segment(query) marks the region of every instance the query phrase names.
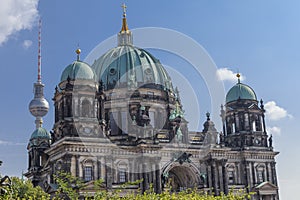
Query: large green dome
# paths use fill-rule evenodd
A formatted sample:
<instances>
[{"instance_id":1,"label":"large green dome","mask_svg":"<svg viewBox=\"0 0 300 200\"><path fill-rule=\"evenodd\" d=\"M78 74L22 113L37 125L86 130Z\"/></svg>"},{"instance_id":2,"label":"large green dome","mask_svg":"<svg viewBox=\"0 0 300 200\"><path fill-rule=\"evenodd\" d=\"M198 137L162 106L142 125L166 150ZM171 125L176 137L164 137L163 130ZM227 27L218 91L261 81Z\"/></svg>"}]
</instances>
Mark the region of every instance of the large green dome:
<instances>
[{"instance_id":1,"label":"large green dome","mask_svg":"<svg viewBox=\"0 0 300 200\"><path fill-rule=\"evenodd\" d=\"M249 86L245 84L243 84L239 82L229 90L226 96L226 103L227 103L238 100L238 99L251 100L257 100L256 94L255 93L253 89Z\"/></svg>"},{"instance_id":2,"label":"large green dome","mask_svg":"<svg viewBox=\"0 0 300 200\"><path fill-rule=\"evenodd\" d=\"M154 85L163 89L168 89L173 90L173 89L170 77L158 59L157 59L148 52L146 50L135 47L132 45L120 45L110 50L95 61L92 66L98 78L98 81L102 81L104 85L106 90L111 89L115 87L128 87L128 85L132 83L136 85L136 87L146 87L152 85Z\"/></svg>"},{"instance_id":3,"label":"large green dome","mask_svg":"<svg viewBox=\"0 0 300 200\"><path fill-rule=\"evenodd\" d=\"M87 63L78 60L76 61L66 67L63 72L61 76L61 82L65 81L69 78L68 77L72 80L95 80L95 74L93 70Z\"/></svg>"}]
</instances>

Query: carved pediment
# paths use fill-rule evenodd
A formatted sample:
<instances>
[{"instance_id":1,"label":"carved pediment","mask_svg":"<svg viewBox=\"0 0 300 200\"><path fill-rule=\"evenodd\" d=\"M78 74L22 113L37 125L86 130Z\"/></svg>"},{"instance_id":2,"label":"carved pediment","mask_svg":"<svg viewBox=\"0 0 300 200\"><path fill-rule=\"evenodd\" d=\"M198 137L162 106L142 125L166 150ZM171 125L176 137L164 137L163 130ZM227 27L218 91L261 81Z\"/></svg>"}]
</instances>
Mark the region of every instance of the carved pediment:
<instances>
[{"instance_id":1,"label":"carved pediment","mask_svg":"<svg viewBox=\"0 0 300 200\"><path fill-rule=\"evenodd\" d=\"M259 192L260 195L266 195L277 194L278 187L273 184L269 182L264 182L254 187L254 190L258 192Z\"/></svg>"},{"instance_id":2,"label":"carved pediment","mask_svg":"<svg viewBox=\"0 0 300 200\"><path fill-rule=\"evenodd\" d=\"M179 162L181 164L185 163L183 162L191 163L190 156L191 158L192 154L180 151L178 152L174 152L172 156L172 158L173 156L172 161Z\"/></svg>"},{"instance_id":3,"label":"carved pediment","mask_svg":"<svg viewBox=\"0 0 300 200\"><path fill-rule=\"evenodd\" d=\"M251 104L248 108L248 109L253 110L260 110L260 107L259 109L258 105L255 104Z\"/></svg>"}]
</instances>

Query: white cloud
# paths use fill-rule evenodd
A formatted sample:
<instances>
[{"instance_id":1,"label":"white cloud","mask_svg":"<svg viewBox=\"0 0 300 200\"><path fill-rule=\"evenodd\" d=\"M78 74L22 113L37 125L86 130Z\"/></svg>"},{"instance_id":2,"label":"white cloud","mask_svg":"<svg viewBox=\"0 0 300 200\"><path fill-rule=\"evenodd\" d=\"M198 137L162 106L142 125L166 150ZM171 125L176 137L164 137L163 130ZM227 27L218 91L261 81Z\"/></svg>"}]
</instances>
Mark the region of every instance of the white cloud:
<instances>
[{"instance_id":1,"label":"white cloud","mask_svg":"<svg viewBox=\"0 0 300 200\"><path fill-rule=\"evenodd\" d=\"M267 127L267 131L269 134L276 135L281 135L281 128L279 127L274 126L272 127Z\"/></svg>"},{"instance_id":2,"label":"white cloud","mask_svg":"<svg viewBox=\"0 0 300 200\"><path fill-rule=\"evenodd\" d=\"M292 118L292 115L288 114L288 113L285 109L280 107L277 104L276 106L276 102L272 101L270 101L265 104L266 115L267 119L275 121L282 119L287 117Z\"/></svg>"},{"instance_id":3,"label":"white cloud","mask_svg":"<svg viewBox=\"0 0 300 200\"><path fill-rule=\"evenodd\" d=\"M33 42L30 40L24 40L22 46L25 48L23 49L28 49L32 44Z\"/></svg>"},{"instance_id":4,"label":"white cloud","mask_svg":"<svg viewBox=\"0 0 300 200\"><path fill-rule=\"evenodd\" d=\"M9 37L21 30L30 29L34 23L35 23L38 16L38 12L37 8L39 0L0 0L0 35L0 45L7 41Z\"/></svg>"},{"instance_id":5,"label":"white cloud","mask_svg":"<svg viewBox=\"0 0 300 200\"><path fill-rule=\"evenodd\" d=\"M237 80L236 73L235 73L227 68L220 68L216 71L216 75L218 79L218 80L223 81L237 82ZM243 76L240 72L241 77L240 78L241 81L245 80L245 76Z\"/></svg>"},{"instance_id":6,"label":"white cloud","mask_svg":"<svg viewBox=\"0 0 300 200\"><path fill-rule=\"evenodd\" d=\"M0 140L0 145L25 145L25 143L12 142L10 141Z\"/></svg>"}]
</instances>

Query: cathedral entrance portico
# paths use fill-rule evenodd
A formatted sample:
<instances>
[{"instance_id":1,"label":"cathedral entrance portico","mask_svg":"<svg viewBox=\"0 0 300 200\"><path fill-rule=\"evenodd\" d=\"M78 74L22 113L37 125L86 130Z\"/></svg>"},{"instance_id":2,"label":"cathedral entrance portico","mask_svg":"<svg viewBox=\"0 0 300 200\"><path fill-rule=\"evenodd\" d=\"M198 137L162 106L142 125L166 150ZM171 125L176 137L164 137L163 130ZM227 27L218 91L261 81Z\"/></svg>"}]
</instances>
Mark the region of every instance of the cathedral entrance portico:
<instances>
[{"instance_id":1,"label":"cathedral entrance portico","mask_svg":"<svg viewBox=\"0 0 300 200\"><path fill-rule=\"evenodd\" d=\"M162 185L164 190L170 190L176 192L177 192L188 189L188 188L193 189L198 187L200 182L199 174L200 174L197 168L191 163L185 163L181 164L177 163L171 163L170 165L166 167L163 171L162 178Z\"/></svg>"}]
</instances>

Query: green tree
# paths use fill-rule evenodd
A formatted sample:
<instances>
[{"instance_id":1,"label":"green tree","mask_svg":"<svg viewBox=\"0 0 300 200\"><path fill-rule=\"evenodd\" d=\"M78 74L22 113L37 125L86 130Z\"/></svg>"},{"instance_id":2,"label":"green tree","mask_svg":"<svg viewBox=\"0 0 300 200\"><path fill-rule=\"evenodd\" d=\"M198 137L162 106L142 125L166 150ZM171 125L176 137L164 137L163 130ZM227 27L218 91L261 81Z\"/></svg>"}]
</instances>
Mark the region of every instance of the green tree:
<instances>
[{"instance_id":1,"label":"green tree","mask_svg":"<svg viewBox=\"0 0 300 200\"><path fill-rule=\"evenodd\" d=\"M75 200L79 199L79 193L80 189L82 189L84 185L82 181L78 178L73 176L69 173L61 171L60 172L56 172L58 173L54 175L54 179L56 183L58 186L54 199L57 200L62 199L60 198L67 199Z\"/></svg>"},{"instance_id":2,"label":"green tree","mask_svg":"<svg viewBox=\"0 0 300 200\"><path fill-rule=\"evenodd\" d=\"M231 191L228 195L222 194L218 196L211 195L207 193L201 192L196 189L190 189L176 193L172 193L169 191L165 191L159 194L155 193L152 185L149 190L143 193L140 193L140 189L137 193L128 193L122 196L122 189L119 190L109 191L106 190L103 184L103 180L102 179L94 181L96 192L94 196L90 196L86 195L85 199L98 200L108 200L106 199L115 200L174 200L241 200L250 199L251 194L245 193L243 189L238 192ZM0 195L0 200L50 200L50 195L44 192L41 187L34 187L30 180L25 181L13 176L11 180L11 186L2 186L7 192ZM55 196L53 198L54 200L58 200L62 199L67 200L78 200L80 196L79 193L80 190L84 189L84 185L82 181L78 178L73 176L69 173L64 172L60 172L53 176L55 181L58 186ZM124 184L121 188L125 189L128 185L135 185L139 184L143 180L138 180L140 181L131 182ZM80 199L84 198L82 195Z\"/></svg>"},{"instance_id":3,"label":"green tree","mask_svg":"<svg viewBox=\"0 0 300 200\"><path fill-rule=\"evenodd\" d=\"M0 198L0 200L25 200L48 200L50 199L50 195L44 192L41 187L37 186L38 187L34 187L30 180L28 180L24 181L17 177L12 177L11 180L11 187L5 186L5 188L7 192L6 193L1 195Z\"/></svg>"}]
</instances>

